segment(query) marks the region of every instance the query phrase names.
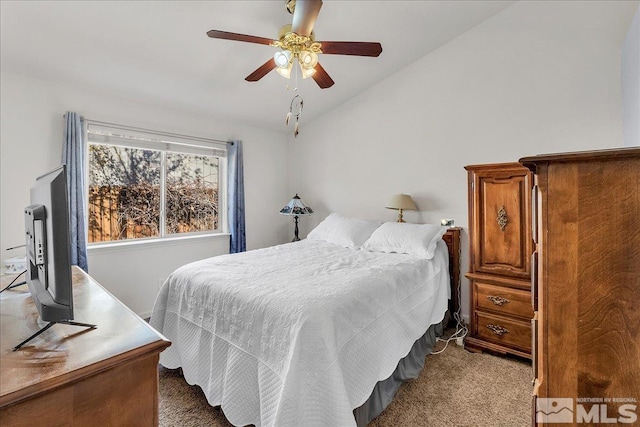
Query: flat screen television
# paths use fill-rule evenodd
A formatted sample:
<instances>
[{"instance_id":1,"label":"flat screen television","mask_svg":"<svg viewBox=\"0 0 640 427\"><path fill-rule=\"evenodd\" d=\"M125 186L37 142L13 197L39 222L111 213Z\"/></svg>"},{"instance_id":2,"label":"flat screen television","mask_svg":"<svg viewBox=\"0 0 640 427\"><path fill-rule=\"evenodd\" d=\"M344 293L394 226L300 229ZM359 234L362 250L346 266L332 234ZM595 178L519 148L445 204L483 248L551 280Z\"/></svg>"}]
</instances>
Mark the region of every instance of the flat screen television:
<instances>
[{"instance_id":1,"label":"flat screen television","mask_svg":"<svg viewBox=\"0 0 640 427\"><path fill-rule=\"evenodd\" d=\"M16 350L26 343L57 323L62 323L93 328L95 325L73 322L73 285L71 269L69 219L69 207L67 189L66 166L61 166L37 178L35 185L31 188L30 205L25 208L26 276L26 282L41 320L50 323L14 348Z\"/></svg>"},{"instance_id":2,"label":"flat screen television","mask_svg":"<svg viewBox=\"0 0 640 427\"><path fill-rule=\"evenodd\" d=\"M66 168L62 166L37 178L36 183L31 189L31 205L25 208L25 230L27 267L26 281L41 319L54 322L73 319L73 302L70 251L69 222L69 212L66 179Z\"/></svg>"}]
</instances>

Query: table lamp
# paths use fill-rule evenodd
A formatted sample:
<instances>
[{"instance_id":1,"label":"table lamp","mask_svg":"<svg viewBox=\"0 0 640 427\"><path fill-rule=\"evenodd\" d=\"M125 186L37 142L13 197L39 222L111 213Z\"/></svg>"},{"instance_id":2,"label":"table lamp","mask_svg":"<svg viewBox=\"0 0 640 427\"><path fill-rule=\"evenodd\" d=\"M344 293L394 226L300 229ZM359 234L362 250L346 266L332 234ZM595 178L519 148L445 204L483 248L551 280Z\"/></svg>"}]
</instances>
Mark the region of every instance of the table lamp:
<instances>
[{"instance_id":1,"label":"table lamp","mask_svg":"<svg viewBox=\"0 0 640 427\"><path fill-rule=\"evenodd\" d=\"M304 203L297 194L289 201L289 202L285 207L281 209L279 213L285 215L293 216L295 224L295 236L293 242L300 240L298 235L299 231L298 228L298 224L299 216L309 215L313 214L313 210Z\"/></svg>"},{"instance_id":2,"label":"table lamp","mask_svg":"<svg viewBox=\"0 0 640 427\"><path fill-rule=\"evenodd\" d=\"M398 216L397 222L405 222L403 219L403 210L416 210L416 206L413 200L410 195L404 194L395 194L391 199L385 207L388 209L394 209L399 211Z\"/></svg>"}]
</instances>

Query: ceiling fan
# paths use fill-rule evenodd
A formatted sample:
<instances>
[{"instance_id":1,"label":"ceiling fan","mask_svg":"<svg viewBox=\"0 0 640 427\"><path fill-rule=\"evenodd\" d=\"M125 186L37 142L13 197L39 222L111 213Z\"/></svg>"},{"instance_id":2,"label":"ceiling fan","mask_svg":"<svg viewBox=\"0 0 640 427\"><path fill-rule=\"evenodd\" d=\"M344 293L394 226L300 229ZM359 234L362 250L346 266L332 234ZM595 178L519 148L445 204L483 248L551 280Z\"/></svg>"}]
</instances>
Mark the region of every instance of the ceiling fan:
<instances>
[{"instance_id":1,"label":"ceiling fan","mask_svg":"<svg viewBox=\"0 0 640 427\"><path fill-rule=\"evenodd\" d=\"M318 54L332 54L377 57L382 51L382 45L376 42L315 41L315 36L313 28L322 5L322 0L285 0L286 9L293 15L292 24L280 28L278 40L217 30L208 30L207 35L212 38L231 40L268 45L281 49L271 58L244 79L251 82L258 81L274 69L284 77L289 78L295 61L299 62L302 78L312 77L322 90L330 87L335 83L318 61Z\"/></svg>"}]
</instances>

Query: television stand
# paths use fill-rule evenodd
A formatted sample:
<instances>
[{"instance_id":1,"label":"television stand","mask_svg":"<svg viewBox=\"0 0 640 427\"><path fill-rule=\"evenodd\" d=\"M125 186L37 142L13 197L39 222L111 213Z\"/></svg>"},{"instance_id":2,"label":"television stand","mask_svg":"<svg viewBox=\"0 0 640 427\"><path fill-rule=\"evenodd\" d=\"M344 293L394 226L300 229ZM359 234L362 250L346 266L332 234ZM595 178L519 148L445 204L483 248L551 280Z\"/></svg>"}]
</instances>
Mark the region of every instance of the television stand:
<instances>
[{"instance_id":1,"label":"television stand","mask_svg":"<svg viewBox=\"0 0 640 427\"><path fill-rule=\"evenodd\" d=\"M22 289L0 293L0 426L5 427L46 426L90 426L98 424L108 426L158 426L158 354L171 343L77 266L72 269L74 304L74 320L99 325L89 333L77 326L62 324L49 328L17 351L12 351L15 344L47 324L38 324L38 312L28 290ZM14 277L0 276L0 287L6 286Z\"/></svg>"},{"instance_id":2,"label":"television stand","mask_svg":"<svg viewBox=\"0 0 640 427\"><path fill-rule=\"evenodd\" d=\"M54 322L50 322L45 326L25 340L13 348L13 351L19 350L22 346L36 337L47 330L51 327L56 324L63 324L75 326L84 327L91 329L97 328L97 325L90 324L71 321L58 321Z\"/></svg>"}]
</instances>

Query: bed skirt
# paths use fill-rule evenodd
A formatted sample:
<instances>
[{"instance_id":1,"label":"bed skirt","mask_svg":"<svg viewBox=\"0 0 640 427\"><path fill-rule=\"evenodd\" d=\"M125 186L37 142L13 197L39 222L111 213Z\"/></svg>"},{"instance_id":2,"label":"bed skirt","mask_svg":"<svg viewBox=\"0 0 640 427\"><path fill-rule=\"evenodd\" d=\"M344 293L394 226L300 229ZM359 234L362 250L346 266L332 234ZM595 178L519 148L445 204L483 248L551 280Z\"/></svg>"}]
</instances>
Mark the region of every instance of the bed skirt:
<instances>
[{"instance_id":1,"label":"bed skirt","mask_svg":"<svg viewBox=\"0 0 640 427\"><path fill-rule=\"evenodd\" d=\"M400 360L395 370L389 378L379 381L374 388L372 393L365 403L353 411L356 422L358 427L363 427L380 414L390 404L402 383L407 380L417 378L424 366L426 356L431 353L435 345L437 338L442 335L446 321L433 325L426 331L424 335L415 342L407 356Z\"/></svg>"}]
</instances>

